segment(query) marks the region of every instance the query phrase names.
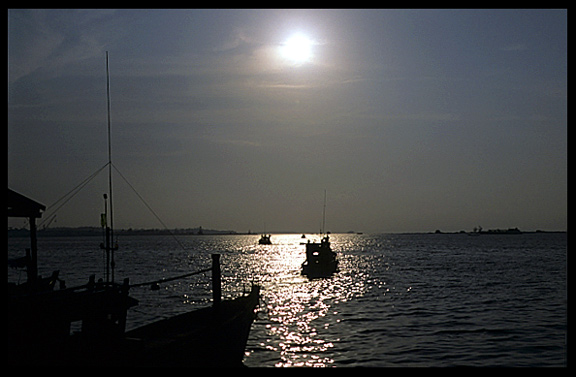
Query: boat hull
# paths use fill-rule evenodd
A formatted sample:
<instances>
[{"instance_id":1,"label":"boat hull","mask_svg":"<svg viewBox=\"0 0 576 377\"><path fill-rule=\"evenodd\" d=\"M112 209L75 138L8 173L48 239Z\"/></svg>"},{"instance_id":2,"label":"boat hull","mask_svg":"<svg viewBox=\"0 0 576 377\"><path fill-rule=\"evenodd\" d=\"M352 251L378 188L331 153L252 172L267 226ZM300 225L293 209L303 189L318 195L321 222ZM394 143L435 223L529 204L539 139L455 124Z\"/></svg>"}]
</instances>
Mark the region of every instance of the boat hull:
<instances>
[{"instance_id":1,"label":"boat hull","mask_svg":"<svg viewBox=\"0 0 576 377\"><path fill-rule=\"evenodd\" d=\"M302 265L302 274L310 278L323 278L332 276L334 273L338 272L338 265L337 261L324 264L317 264L305 262Z\"/></svg>"},{"instance_id":2,"label":"boat hull","mask_svg":"<svg viewBox=\"0 0 576 377\"><path fill-rule=\"evenodd\" d=\"M54 342L45 342L30 349L30 342L26 348L20 349L20 358L14 357L8 360L8 365L63 366L113 366L138 367L241 367L247 341L252 323L255 318L255 310L259 302L259 286L253 286L250 294L231 300L224 300L213 306L192 311L152 323L124 333L120 339L88 339L81 334L70 336L67 340L53 338Z\"/></svg>"},{"instance_id":3,"label":"boat hull","mask_svg":"<svg viewBox=\"0 0 576 377\"><path fill-rule=\"evenodd\" d=\"M230 300L225 300L216 306L201 309L176 316L127 332L125 338L123 357L116 360L116 365L127 366L171 366L194 367L241 367L247 341L252 323L255 318L255 310L259 301L259 287L254 285L249 295Z\"/></svg>"},{"instance_id":4,"label":"boat hull","mask_svg":"<svg viewBox=\"0 0 576 377\"><path fill-rule=\"evenodd\" d=\"M302 274L307 276L310 278L319 278L328 277L338 271L338 260L335 253L331 250L328 237L326 237L319 243L310 242L306 244L306 260L302 265Z\"/></svg>"}]
</instances>

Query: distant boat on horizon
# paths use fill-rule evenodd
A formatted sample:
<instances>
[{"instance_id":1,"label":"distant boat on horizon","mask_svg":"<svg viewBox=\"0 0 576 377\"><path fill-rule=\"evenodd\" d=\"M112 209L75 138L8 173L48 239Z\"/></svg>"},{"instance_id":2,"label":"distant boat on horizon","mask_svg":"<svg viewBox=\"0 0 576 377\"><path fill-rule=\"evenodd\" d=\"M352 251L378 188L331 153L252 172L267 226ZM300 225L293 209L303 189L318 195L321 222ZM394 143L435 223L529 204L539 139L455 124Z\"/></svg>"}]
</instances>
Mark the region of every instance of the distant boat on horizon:
<instances>
[{"instance_id":1,"label":"distant boat on horizon","mask_svg":"<svg viewBox=\"0 0 576 377\"><path fill-rule=\"evenodd\" d=\"M271 235L269 234L263 234L259 240L258 244L265 245L271 244L271 240L270 239Z\"/></svg>"},{"instance_id":2,"label":"distant boat on horizon","mask_svg":"<svg viewBox=\"0 0 576 377\"><path fill-rule=\"evenodd\" d=\"M481 226L477 227L479 228L474 227L473 232L470 232L466 233L470 236L491 235L519 235L524 233L518 228L498 229L490 229L487 231L483 231Z\"/></svg>"}]
</instances>

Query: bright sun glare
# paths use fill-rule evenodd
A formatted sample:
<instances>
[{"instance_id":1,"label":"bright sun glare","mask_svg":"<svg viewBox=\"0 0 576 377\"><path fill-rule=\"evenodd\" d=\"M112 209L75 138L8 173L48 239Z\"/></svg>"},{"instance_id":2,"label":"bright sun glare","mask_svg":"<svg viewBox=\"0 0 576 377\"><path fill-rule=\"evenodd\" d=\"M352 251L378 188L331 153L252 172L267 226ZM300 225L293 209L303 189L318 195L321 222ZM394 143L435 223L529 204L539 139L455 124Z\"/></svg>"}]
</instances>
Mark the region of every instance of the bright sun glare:
<instances>
[{"instance_id":1,"label":"bright sun glare","mask_svg":"<svg viewBox=\"0 0 576 377\"><path fill-rule=\"evenodd\" d=\"M280 51L283 57L294 64L302 64L308 62L312 57L312 42L309 38L302 34L295 34L288 39L285 43L281 45Z\"/></svg>"}]
</instances>

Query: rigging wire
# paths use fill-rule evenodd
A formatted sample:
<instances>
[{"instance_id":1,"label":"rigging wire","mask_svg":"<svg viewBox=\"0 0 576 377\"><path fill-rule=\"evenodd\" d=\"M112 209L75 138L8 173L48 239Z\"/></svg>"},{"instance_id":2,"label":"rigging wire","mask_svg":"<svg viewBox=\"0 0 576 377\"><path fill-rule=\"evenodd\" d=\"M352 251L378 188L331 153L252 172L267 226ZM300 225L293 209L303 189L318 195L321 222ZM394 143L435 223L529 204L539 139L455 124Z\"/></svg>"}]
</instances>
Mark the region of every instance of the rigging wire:
<instances>
[{"instance_id":1,"label":"rigging wire","mask_svg":"<svg viewBox=\"0 0 576 377\"><path fill-rule=\"evenodd\" d=\"M103 170L110 165L113 167L120 176L148 209L162 225L164 228L172 237L184 251L189 251L176 236L167 226L164 222L145 200L128 180L119 170L115 165L110 162L108 162L82 181L72 189L49 206L46 208L51 208L62 202L59 206L47 212L43 220L38 224L38 228L48 222L48 224L42 229L46 229L53 221L58 211L65 205L89 183Z\"/></svg>"},{"instance_id":2,"label":"rigging wire","mask_svg":"<svg viewBox=\"0 0 576 377\"><path fill-rule=\"evenodd\" d=\"M212 271L212 267L210 267L201 270L181 275L168 278L164 278L152 281L141 283L134 284L130 284L130 288L146 286L151 286L171 281L180 279L207 272Z\"/></svg>"},{"instance_id":3,"label":"rigging wire","mask_svg":"<svg viewBox=\"0 0 576 377\"><path fill-rule=\"evenodd\" d=\"M150 206L127 179L118 169L113 163L112 166L120 176L132 190L138 197L142 202L163 226L184 251L188 250L180 241L175 235L167 226L154 210Z\"/></svg>"},{"instance_id":4,"label":"rigging wire","mask_svg":"<svg viewBox=\"0 0 576 377\"><path fill-rule=\"evenodd\" d=\"M47 213L45 217L38 225L38 227L42 226L45 222L49 220L53 215L77 194L93 179L103 170L110 164L106 163L105 165L100 168L95 172L86 178L71 190L64 195L55 202L46 208L51 208L55 206L64 199L64 202L54 209L48 214ZM48 227L48 225L53 221L51 221L44 229Z\"/></svg>"},{"instance_id":5,"label":"rigging wire","mask_svg":"<svg viewBox=\"0 0 576 377\"><path fill-rule=\"evenodd\" d=\"M45 222L49 223L42 229L46 229L53 221L57 212L65 205L101 172L107 167L111 165L147 208L155 217L160 222L164 228L172 237L184 251L189 251L168 227L155 211L151 207L128 180L119 170L115 165L110 162L108 162L82 181L72 189L49 206L46 208L51 208L62 202L59 206L47 212L43 220L38 225L38 227L42 226Z\"/></svg>"}]
</instances>

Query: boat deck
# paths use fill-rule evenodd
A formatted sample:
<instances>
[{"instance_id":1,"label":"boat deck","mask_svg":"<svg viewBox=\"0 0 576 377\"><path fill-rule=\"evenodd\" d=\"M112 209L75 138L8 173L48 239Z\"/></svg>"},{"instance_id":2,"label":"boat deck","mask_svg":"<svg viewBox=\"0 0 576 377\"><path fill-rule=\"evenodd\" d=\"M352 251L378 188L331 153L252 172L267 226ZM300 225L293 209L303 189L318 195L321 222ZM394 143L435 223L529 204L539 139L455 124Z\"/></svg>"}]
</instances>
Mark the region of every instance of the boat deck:
<instances>
[{"instance_id":1,"label":"boat deck","mask_svg":"<svg viewBox=\"0 0 576 377\"><path fill-rule=\"evenodd\" d=\"M259 301L259 287L254 286L249 295L240 297L233 300L224 300L219 305L200 309L179 315L144 326L126 333L125 346L129 356L122 360L117 360L120 365L155 366L219 367L241 367L246 343L255 315L254 311Z\"/></svg>"}]
</instances>

